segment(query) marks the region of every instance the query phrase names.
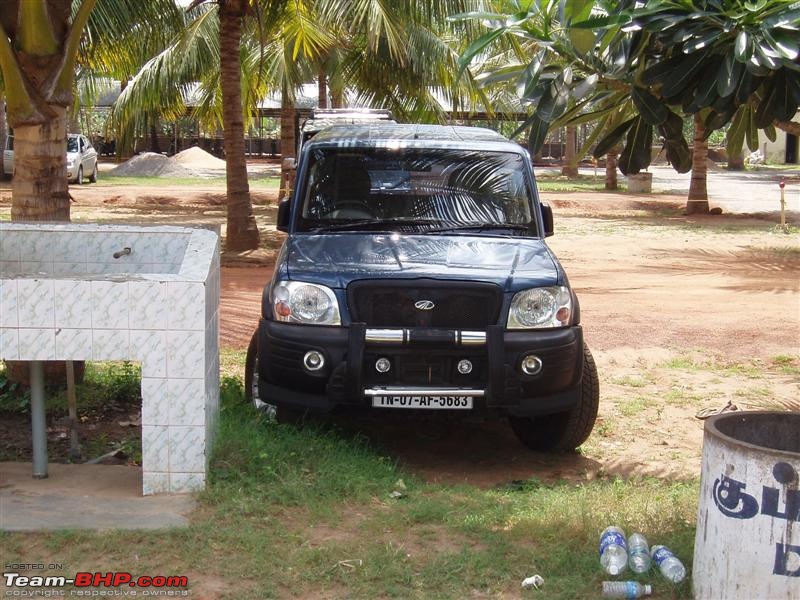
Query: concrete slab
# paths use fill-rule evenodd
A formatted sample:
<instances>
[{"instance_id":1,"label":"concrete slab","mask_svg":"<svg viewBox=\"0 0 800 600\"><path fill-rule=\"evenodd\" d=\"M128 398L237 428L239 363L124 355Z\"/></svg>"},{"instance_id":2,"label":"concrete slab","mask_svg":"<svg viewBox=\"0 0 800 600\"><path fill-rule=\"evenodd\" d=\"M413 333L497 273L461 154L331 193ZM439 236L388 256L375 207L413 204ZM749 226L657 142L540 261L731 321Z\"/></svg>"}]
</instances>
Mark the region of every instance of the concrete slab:
<instances>
[{"instance_id":1,"label":"concrete slab","mask_svg":"<svg viewBox=\"0 0 800 600\"><path fill-rule=\"evenodd\" d=\"M48 464L48 479L33 479L31 463L0 462L0 530L11 531L59 530L66 529L155 529L188 526L188 516L196 505L194 498L187 494L142 496L142 471L140 467L113 465L88 465Z\"/></svg>"}]
</instances>

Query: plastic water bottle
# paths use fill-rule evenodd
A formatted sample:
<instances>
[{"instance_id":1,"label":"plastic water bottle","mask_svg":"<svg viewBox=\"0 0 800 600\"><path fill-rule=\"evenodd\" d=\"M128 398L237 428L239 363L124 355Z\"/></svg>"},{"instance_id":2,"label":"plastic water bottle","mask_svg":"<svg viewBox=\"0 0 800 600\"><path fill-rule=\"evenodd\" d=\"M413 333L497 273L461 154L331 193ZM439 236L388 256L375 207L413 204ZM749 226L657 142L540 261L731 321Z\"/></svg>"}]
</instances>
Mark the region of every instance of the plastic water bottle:
<instances>
[{"instance_id":1,"label":"plastic water bottle","mask_svg":"<svg viewBox=\"0 0 800 600\"><path fill-rule=\"evenodd\" d=\"M625 581L619 582L605 581L602 585L602 593L603 597L620 598L633 599L651 595L652 590L650 585L644 585L634 581Z\"/></svg>"},{"instance_id":2,"label":"plastic water bottle","mask_svg":"<svg viewBox=\"0 0 800 600\"><path fill-rule=\"evenodd\" d=\"M628 560L627 543L623 530L614 526L605 529L600 537L600 563L606 573L616 576L626 569Z\"/></svg>"},{"instance_id":3,"label":"plastic water bottle","mask_svg":"<svg viewBox=\"0 0 800 600\"><path fill-rule=\"evenodd\" d=\"M674 555L670 549L662 545L654 545L651 549L651 555L652 559L659 568L663 576L668 580L674 583L682 582L686 575L686 569L680 560Z\"/></svg>"},{"instance_id":4,"label":"plastic water bottle","mask_svg":"<svg viewBox=\"0 0 800 600\"><path fill-rule=\"evenodd\" d=\"M647 572L650 568L651 564L651 560L648 542L644 535L639 533L633 533L628 538L628 555L629 553L628 565L633 572L639 574Z\"/></svg>"}]
</instances>

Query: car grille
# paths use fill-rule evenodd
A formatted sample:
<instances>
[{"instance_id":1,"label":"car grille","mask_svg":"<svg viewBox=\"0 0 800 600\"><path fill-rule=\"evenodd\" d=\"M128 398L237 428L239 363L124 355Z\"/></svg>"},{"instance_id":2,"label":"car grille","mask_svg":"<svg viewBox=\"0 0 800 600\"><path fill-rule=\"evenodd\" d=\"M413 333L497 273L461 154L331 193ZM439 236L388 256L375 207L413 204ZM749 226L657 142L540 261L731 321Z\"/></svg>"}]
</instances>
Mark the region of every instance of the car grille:
<instances>
[{"instance_id":1,"label":"car grille","mask_svg":"<svg viewBox=\"0 0 800 600\"><path fill-rule=\"evenodd\" d=\"M411 280L365 280L354 282L348 287L348 302L353 322L362 322L371 327L421 327L482 330L497 322L502 302L502 289L494 284L457 281L443 282L439 280L415 279ZM431 310L421 310L414 305L421 301L433 302Z\"/></svg>"}]
</instances>

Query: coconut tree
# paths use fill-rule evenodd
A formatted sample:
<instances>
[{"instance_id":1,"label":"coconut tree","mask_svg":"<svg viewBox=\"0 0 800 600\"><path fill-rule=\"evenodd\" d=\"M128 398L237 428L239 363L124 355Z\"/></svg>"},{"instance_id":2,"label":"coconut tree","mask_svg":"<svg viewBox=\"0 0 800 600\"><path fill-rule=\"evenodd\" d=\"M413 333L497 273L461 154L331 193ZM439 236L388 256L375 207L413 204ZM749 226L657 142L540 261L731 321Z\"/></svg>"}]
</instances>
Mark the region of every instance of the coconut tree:
<instances>
[{"instance_id":1,"label":"coconut tree","mask_svg":"<svg viewBox=\"0 0 800 600\"><path fill-rule=\"evenodd\" d=\"M226 248L236 250L255 248L258 244L258 235L250 198L244 151L244 127L252 118L258 103L270 90L279 89L283 81L292 89L309 76L306 57L324 47L326 33L313 25L312 13L313 3L308 0L216 0L207 2L199 0L188 6L184 25L154 57L145 63L131 80L116 102L113 113L115 127L122 136L141 130L147 111L157 111L168 119L185 113L190 97L195 103L194 114L207 128L222 125L226 157L226 178L228 194Z\"/></svg>"},{"instance_id":2,"label":"coconut tree","mask_svg":"<svg viewBox=\"0 0 800 600\"><path fill-rule=\"evenodd\" d=\"M16 220L69 220L70 202L65 175L67 108L72 103L76 69L80 60L90 61L105 53L104 60L128 61L136 52L134 41L159 37L158 29L151 24L159 21L166 22L176 11L175 4L166 0L154 0L145 4L133 0L5 0L0 15L0 68L7 105L8 125L15 130L15 175L12 186L12 218ZM85 30L88 36L82 44Z\"/></svg>"},{"instance_id":3,"label":"coconut tree","mask_svg":"<svg viewBox=\"0 0 800 600\"><path fill-rule=\"evenodd\" d=\"M240 54L243 20L253 8L249 0L218 0L219 12L220 64L220 77L222 96L223 118L223 130L226 164L227 210L225 245L229 250L244 250L257 248L259 244L259 235L251 203L245 156L244 133Z\"/></svg>"},{"instance_id":4,"label":"coconut tree","mask_svg":"<svg viewBox=\"0 0 800 600\"><path fill-rule=\"evenodd\" d=\"M396 0L390 3L383 0L320 0L319 7L321 18L333 28L339 43L327 69L333 98L342 95L341 85L347 86L355 103L390 109L400 119L428 122L445 121L447 110L471 110L478 106L491 110L490 98L477 84L470 74L459 77L459 51L464 39L477 33L477 26L472 22L461 20L450 21L449 17L473 7L477 4L466 0L419 1L415 0Z\"/></svg>"},{"instance_id":5,"label":"coconut tree","mask_svg":"<svg viewBox=\"0 0 800 600\"><path fill-rule=\"evenodd\" d=\"M1 93L0 95L0 177L3 177L4 172L4 167L3 158L7 135L5 111L5 100Z\"/></svg>"}]
</instances>

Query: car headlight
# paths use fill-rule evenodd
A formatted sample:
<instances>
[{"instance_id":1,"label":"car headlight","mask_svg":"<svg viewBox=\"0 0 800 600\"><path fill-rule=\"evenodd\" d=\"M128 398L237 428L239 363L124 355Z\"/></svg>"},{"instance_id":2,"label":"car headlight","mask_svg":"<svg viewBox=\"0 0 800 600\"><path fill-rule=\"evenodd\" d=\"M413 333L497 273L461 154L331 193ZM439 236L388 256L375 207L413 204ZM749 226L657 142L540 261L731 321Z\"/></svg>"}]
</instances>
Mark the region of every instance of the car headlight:
<instances>
[{"instance_id":1,"label":"car headlight","mask_svg":"<svg viewBox=\"0 0 800 600\"><path fill-rule=\"evenodd\" d=\"M334 293L330 288L320 285L294 281L280 281L275 284L271 291L271 303L275 320L285 322L321 325L341 325L338 302Z\"/></svg>"},{"instance_id":2,"label":"car headlight","mask_svg":"<svg viewBox=\"0 0 800 600\"><path fill-rule=\"evenodd\" d=\"M572 314L572 298L569 289L564 286L554 286L529 289L518 292L512 299L507 324L507 329L534 329L559 327L569 325Z\"/></svg>"}]
</instances>

